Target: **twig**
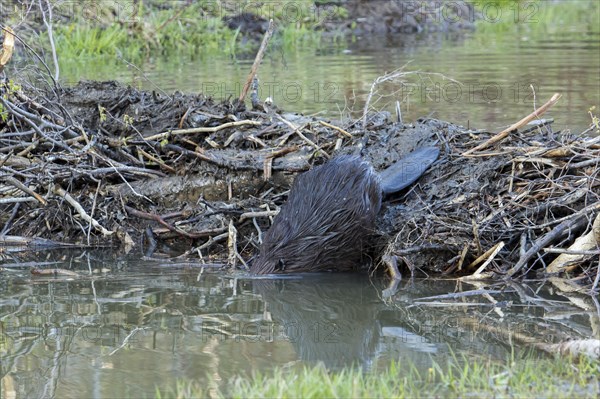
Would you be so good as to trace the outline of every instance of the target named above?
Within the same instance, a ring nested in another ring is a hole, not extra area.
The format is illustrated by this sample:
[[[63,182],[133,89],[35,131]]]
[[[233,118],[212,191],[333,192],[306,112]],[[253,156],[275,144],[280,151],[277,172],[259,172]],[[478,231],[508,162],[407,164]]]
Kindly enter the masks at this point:
[[[90,217],[93,218],[97,202],[97,199],[102,183],[101,179],[98,183],[94,197],[92,207],[90,214]],[[90,222],[88,225],[87,238],[87,244],[90,245],[90,238],[92,226]]]
[[[443,307],[474,307],[472,306],[481,307],[507,307],[512,306],[512,303],[503,302],[491,303],[452,302],[430,302],[412,301],[410,305],[406,307],[409,308],[415,306]]]
[[[239,256],[237,249],[237,230],[234,225],[231,219],[229,223],[228,234],[228,245],[227,243],[228,249],[228,264],[233,267],[235,267],[236,261]]]
[[[549,273],[554,273],[568,271],[572,265],[578,264],[584,260],[585,256],[590,256],[589,252],[593,252],[592,256],[600,253],[600,251],[593,251],[600,246],[600,213],[598,213],[595,218],[590,231],[586,234],[577,238],[572,245],[568,248],[568,252],[560,255],[549,264],[545,270]]]
[[[255,228],[257,232],[257,237],[259,244],[262,244],[263,241],[262,236],[262,231],[259,226],[257,222],[256,218],[252,218],[252,221]]]
[[[465,268],[467,271],[473,268],[479,264],[480,263],[489,258],[491,255],[497,248],[500,244],[500,242],[489,249],[484,253],[477,258],[472,262]]]
[[[546,246],[557,238],[566,230],[570,228],[586,216],[587,212],[594,211],[600,209],[600,201],[581,210],[574,214],[568,219],[557,225],[554,229],[537,240],[531,248],[522,256],[520,258],[513,268],[508,271],[506,277],[510,278],[521,270],[528,262],[528,261]]]
[[[497,294],[510,293],[510,290],[496,290],[480,289],[475,290],[445,294],[436,295],[432,296],[415,298],[414,300],[417,301],[438,300],[445,299],[455,299],[467,297],[471,296],[475,296],[487,294]]]
[[[13,32],[13,34],[21,43],[26,48],[39,60],[46,70],[49,76],[52,81],[54,87],[56,90],[59,86],[57,81],[53,76],[50,69],[44,59],[26,42],[18,35]],[[0,28],[6,32],[9,28],[3,26]]]
[[[156,157],[140,148],[138,148],[138,152],[143,156],[153,162],[159,165],[170,173],[175,174],[176,170],[172,167],[166,164],[166,163],[163,159],[159,158]]]
[[[544,252],[549,253],[567,254],[572,255],[576,255],[591,256],[600,255],[600,250],[575,250],[556,248],[544,248]]]
[[[592,293],[597,293],[597,289],[598,285],[600,282],[600,260],[599,258],[598,265],[596,268],[596,274],[595,279],[592,285],[592,287],[590,291]]]
[[[0,238],[10,231],[12,223],[14,220],[17,214],[20,207],[20,203],[16,203],[13,208],[11,212],[11,214],[7,221],[5,223],[3,228],[0,232]]]
[[[0,178],[13,186],[18,189],[33,197],[44,206],[47,204],[47,201],[33,190],[26,186],[18,180],[10,176],[4,176],[0,175]]]
[[[76,138],[80,137],[79,133],[73,130],[71,126],[64,126],[60,124],[54,123],[46,118],[39,115],[34,114],[25,110],[14,103],[5,99],[4,99],[11,109],[20,117],[26,117],[39,124],[41,129],[48,127],[61,132],[68,133],[71,137]],[[27,108],[38,108],[33,104],[29,104],[32,106]],[[21,96],[17,94],[17,98],[20,98]]]
[[[33,237],[11,236],[6,235],[4,236],[0,236],[0,246],[9,246],[26,247],[33,248],[37,247],[50,248],[75,247],[77,245],[55,241],[38,237]]]
[[[445,75],[437,73],[425,73],[418,71],[412,71],[404,72],[404,70],[408,64],[408,63],[403,66],[393,71],[380,76],[374,80],[372,84],[363,108],[362,123],[363,129],[366,129],[368,111],[371,105],[371,101],[376,92],[377,86],[383,83],[397,79],[401,79],[410,75],[415,75],[437,76],[442,78],[447,79],[455,83],[459,84],[459,82],[453,79],[448,79]],[[403,80],[400,84],[404,85]]]
[[[493,247],[493,250],[489,256],[489,257],[473,274],[473,276],[479,276],[485,269],[493,260],[499,252],[504,246],[504,242],[501,241]]]
[[[268,43],[273,33],[274,29],[273,19],[270,19],[267,31],[266,31],[259,49],[256,56],[250,72],[245,83],[239,98],[239,103],[243,103],[253,81],[264,56]]]
[[[335,130],[339,132],[345,136],[351,139],[354,137],[348,132],[341,128],[323,121],[320,121],[319,123],[324,126],[328,127]]]
[[[38,2],[43,21],[48,33],[48,38],[50,42],[53,59],[54,67],[55,67],[54,80],[58,82],[59,78],[60,72],[56,48],[53,36],[52,19],[52,4],[47,0],[45,2],[47,6],[47,10],[48,18],[46,18],[46,11],[43,6],[41,0],[38,1]]]
[[[219,235],[217,235],[213,237],[212,236],[203,244],[196,249],[199,250],[205,249],[209,247],[213,244],[217,242],[223,241],[229,237],[229,233],[227,232],[226,232]]]
[[[80,215],[86,222],[91,223],[93,227],[101,232],[104,236],[108,236],[114,234],[114,231],[107,230],[107,229],[100,225],[98,221],[89,216],[80,204],[68,193],[58,185],[54,185],[53,190],[54,193],[64,198]]]
[[[287,147],[270,153],[264,158],[263,169],[264,179],[265,181],[271,178],[272,174],[272,165],[275,158],[297,150],[297,146]]]
[[[295,133],[306,142],[314,148],[322,153],[325,157],[329,159],[330,155],[326,152],[319,146],[308,138],[300,131],[301,127],[299,127],[295,126],[292,122],[288,121],[284,118],[277,114],[276,113],[276,118],[281,121],[287,125],[292,129],[293,133]]]
[[[511,132],[520,128],[528,123],[534,119],[538,118],[546,112],[550,108],[561,98],[561,94],[555,93],[550,100],[543,105],[537,110],[522,119],[489,139],[483,143],[475,147],[464,152],[461,156],[468,156],[474,152],[479,151],[488,147],[502,140],[508,136]]]
[[[42,126],[40,127],[33,122],[28,116],[28,113],[22,110],[15,106],[13,106],[11,102],[0,97],[0,101],[4,107],[5,107],[12,113],[24,121],[40,135],[53,144],[69,152],[73,153],[75,151],[63,143],[54,139],[41,130],[45,127]]]
[[[127,66],[132,68],[139,72],[144,79],[150,83],[159,91],[166,97],[171,101],[173,100],[172,96],[171,96],[167,93],[157,84],[154,81],[148,77],[146,73],[136,65],[130,62],[124,58],[120,50],[116,49],[117,57],[118,58],[122,60]]]
[[[164,220],[164,218],[159,215],[153,214],[135,209],[129,206],[125,205],[125,209],[130,215],[149,220],[155,221],[165,227],[170,231],[174,232],[185,237],[193,239],[202,238],[216,234],[221,233],[227,229],[216,229],[212,230],[193,233],[188,232],[181,229],[177,227],[172,225]]]
[[[31,202],[36,202],[38,201],[34,198],[30,197],[11,197],[7,198],[0,198],[0,204],[22,203]]]
[[[80,273],[75,272],[65,269],[58,268],[50,269],[44,269],[34,268],[29,272],[33,275],[48,276],[60,276],[77,277],[81,277]]]
[[[127,335],[120,346],[108,354],[108,356],[112,356],[113,355],[126,346],[129,341],[137,332],[146,330],[148,328],[144,327],[145,328],[136,327]]]
[[[178,129],[153,135],[148,137],[143,138],[148,141],[155,140],[161,140],[170,136],[179,135],[191,134],[198,133],[214,133],[227,128],[247,125],[258,126],[262,125],[262,122],[250,120],[244,120],[240,121],[230,122],[217,126],[213,127],[202,127],[186,129]]]
[[[273,211],[269,211],[249,212],[243,213],[240,217],[240,221],[247,219],[259,217],[270,217],[275,216],[279,213],[278,209]]]

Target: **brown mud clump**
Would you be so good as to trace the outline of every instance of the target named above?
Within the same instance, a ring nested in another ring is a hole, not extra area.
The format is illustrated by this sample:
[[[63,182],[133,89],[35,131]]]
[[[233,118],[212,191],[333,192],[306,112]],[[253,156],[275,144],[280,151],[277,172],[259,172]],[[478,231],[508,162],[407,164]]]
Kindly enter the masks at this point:
[[[335,122],[281,112],[265,106],[259,110],[228,102],[218,103],[202,95],[144,92],[112,82],[83,82],[69,89],[56,88],[46,93],[5,84],[0,88],[0,246],[21,246],[70,244],[79,246],[112,245],[149,254],[163,252],[238,266],[254,257],[281,205],[286,202],[294,177],[337,156],[359,154],[378,173],[421,147],[436,146],[441,156],[416,183],[386,198],[372,228],[374,249],[366,255],[375,267],[383,261],[430,273],[458,273],[484,277],[522,276],[532,270],[570,274],[581,285],[592,285],[596,277],[600,236],[600,192],[599,187],[600,137],[552,131],[550,120],[520,126],[482,146],[494,133],[472,130],[430,118],[403,125],[382,112],[368,124],[351,120]]]

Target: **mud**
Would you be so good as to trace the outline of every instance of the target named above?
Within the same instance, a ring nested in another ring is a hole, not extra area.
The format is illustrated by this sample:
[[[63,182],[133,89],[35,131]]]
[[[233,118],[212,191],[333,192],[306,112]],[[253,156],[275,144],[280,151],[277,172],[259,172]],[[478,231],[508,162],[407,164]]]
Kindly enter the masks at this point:
[[[371,266],[380,266],[382,255],[413,271],[456,273],[472,273],[481,263],[471,262],[501,242],[502,246],[486,270],[499,277],[551,232],[556,232],[552,244],[567,248],[578,237],[589,232],[600,207],[598,171],[599,139],[552,131],[548,125],[512,133],[505,141],[471,157],[462,154],[490,137],[492,133],[472,130],[435,119],[421,119],[412,124],[397,123],[388,113],[375,114],[364,130],[360,121],[325,121],[349,132],[351,138],[313,118],[282,112],[267,106],[257,111],[233,102],[218,103],[201,95],[145,92],[113,82],[83,82],[74,87],[58,91],[15,92],[3,85],[3,105],[8,113],[6,121],[0,122],[0,201],[0,242],[3,236],[35,237],[79,245],[114,245],[152,255],[157,248],[162,252],[175,249],[187,257],[240,265],[240,259],[250,260],[278,207],[286,200],[287,192],[295,176],[337,154],[361,153],[379,171],[420,146],[433,145],[442,149],[440,158],[417,183],[386,201],[379,218]],[[523,271],[541,269],[558,256],[540,249],[537,256],[525,259],[527,266]],[[583,258],[581,265],[593,265],[593,256]],[[566,222],[573,221],[562,231],[554,231]]]

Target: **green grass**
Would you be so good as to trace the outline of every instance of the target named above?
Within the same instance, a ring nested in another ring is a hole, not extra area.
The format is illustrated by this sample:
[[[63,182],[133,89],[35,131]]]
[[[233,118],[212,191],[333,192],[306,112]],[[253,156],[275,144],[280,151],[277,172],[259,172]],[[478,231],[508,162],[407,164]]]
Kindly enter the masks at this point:
[[[156,56],[186,55],[191,57],[204,56],[224,51],[233,56],[239,51],[248,51],[252,46],[257,47],[260,41],[242,40],[240,32],[228,29],[222,21],[223,15],[234,14],[242,9],[238,7],[231,9],[196,2],[188,6],[183,2],[152,1],[140,8],[135,18],[131,16],[130,0],[122,2],[122,7],[112,9],[109,2],[96,14],[96,18],[91,18],[75,4],[74,11],[67,13],[63,21],[53,23],[53,30],[57,51],[61,59],[72,59],[77,57],[90,58],[122,54],[130,60],[137,61]],[[246,10],[264,17],[273,16],[278,28],[272,40],[275,45],[290,48],[319,45],[321,36],[315,28],[325,16],[317,14],[312,7],[312,1],[304,0],[286,0],[275,2],[260,2]],[[46,27],[40,26],[40,43],[46,50],[50,47]],[[344,13],[340,7],[340,16]],[[331,17],[332,10],[326,17]]]
[[[255,373],[251,378],[237,377],[230,381],[220,390],[189,382],[180,382],[173,391],[157,391],[157,397],[197,398],[214,396],[240,398],[266,397],[275,398],[361,398],[466,397],[489,398],[522,398],[541,397],[564,398],[597,398],[600,393],[600,362],[583,357],[576,360],[567,358],[539,359],[529,358],[522,360],[510,360],[504,363],[487,360],[452,359],[448,365],[442,366],[434,363],[426,372],[420,372],[412,365],[392,363],[387,370],[366,372],[354,368],[331,372],[321,365],[310,368],[306,367],[299,370],[287,370],[277,369],[270,373]]]
[[[600,6],[597,0],[577,0],[554,3],[546,0],[534,0],[517,2],[511,1],[500,2],[499,8],[489,8],[488,18],[483,18],[477,21],[477,30],[483,34],[488,34],[492,37],[496,34],[513,31],[516,26],[522,33],[526,33],[534,37],[542,37],[549,34],[568,32],[598,32],[600,28],[598,21],[600,17]]]
[[[57,50],[60,55],[65,54],[67,58],[80,57],[87,57],[103,55],[115,55],[119,46],[127,43],[127,32],[116,26],[110,26],[104,29],[96,27],[74,24],[67,26],[58,28],[55,33],[56,42],[58,46]]]
[[[187,11],[177,16],[175,10],[164,10],[148,12],[139,23],[123,24],[114,23],[110,24],[93,24],[83,21],[73,20],[66,24],[54,25],[54,34],[57,51],[60,57],[67,60],[76,57],[82,57],[89,58],[101,56],[113,56],[117,54],[122,54],[129,59],[138,60],[152,56],[179,54],[185,54],[193,57],[205,52],[211,52],[222,51],[223,47],[233,42],[236,32],[227,29],[219,18],[201,18],[194,20],[195,12],[197,7],[190,7]],[[47,34],[44,30],[41,36],[44,43],[48,42]]]
[[[320,47],[322,36],[318,28],[323,21],[348,17],[348,11],[342,7],[337,7],[315,10],[311,0],[285,0],[274,2],[256,2],[247,8],[218,6],[219,2],[195,2],[187,6],[185,2],[151,1],[141,2],[142,6],[132,18],[132,0],[125,0],[117,6],[110,2],[103,4],[93,19],[76,2],[72,9],[60,19],[55,15],[54,34],[58,54],[61,59],[88,58],[111,56],[122,54],[129,60],[135,62],[158,56],[184,55],[193,58],[224,52],[233,56],[239,53],[247,52],[259,44],[255,41],[243,40],[242,35],[227,28],[221,19],[225,15],[231,15],[243,9],[267,18],[273,17],[278,28],[272,40],[273,45],[288,50],[300,47]],[[499,0],[496,7],[486,3],[477,3],[476,11],[489,17],[479,21],[477,26],[484,39],[491,40],[496,36],[514,30],[514,25],[527,34],[542,36],[549,33],[567,31],[585,24],[596,30],[600,28],[598,24],[599,8],[597,0],[581,0],[556,3],[540,0],[529,1]],[[41,24],[39,43],[46,49],[50,48],[46,28]],[[495,13],[500,8],[500,16]]]

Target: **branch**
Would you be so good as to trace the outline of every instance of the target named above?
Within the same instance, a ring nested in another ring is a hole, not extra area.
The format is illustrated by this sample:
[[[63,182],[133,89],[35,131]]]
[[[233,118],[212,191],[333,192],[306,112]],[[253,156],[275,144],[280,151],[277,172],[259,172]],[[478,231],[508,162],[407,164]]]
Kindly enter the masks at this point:
[[[500,141],[507,137],[511,132],[520,128],[524,126],[528,123],[544,114],[551,107],[556,104],[561,97],[561,94],[555,93],[550,100],[543,105],[538,109],[532,113],[522,119],[479,145],[461,154],[463,156],[467,156],[477,151],[481,150],[490,146],[495,143]]]
[[[99,224],[101,223],[89,216],[82,206],[68,193],[58,185],[53,186],[53,192],[66,200],[79,214],[85,221],[89,223],[97,230],[101,232],[104,236],[108,236],[113,234],[114,232],[108,230]]]
[[[261,63],[269,41],[274,31],[274,26],[272,18],[269,22],[268,28],[264,36],[260,47],[256,56],[250,72],[248,76],[239,98],[239,103],[243,102],[257,73],[259,67]]]

